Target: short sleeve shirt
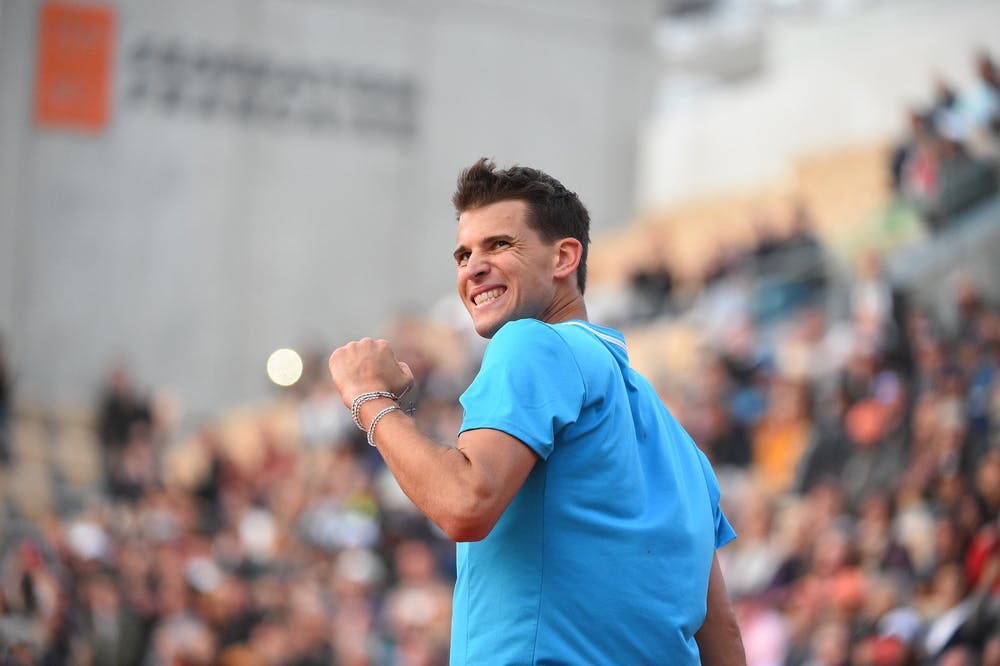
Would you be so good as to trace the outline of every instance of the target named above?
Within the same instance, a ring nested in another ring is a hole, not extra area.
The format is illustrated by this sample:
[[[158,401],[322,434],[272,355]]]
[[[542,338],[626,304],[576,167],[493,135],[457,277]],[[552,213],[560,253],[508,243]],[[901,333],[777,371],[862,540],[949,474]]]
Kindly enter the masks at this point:
[[[580,321],[551,325],[527,318],[508,323],[496,333],[487,348],[479,374],[460,399],[465,411],[461,431],[486,427],[508,433],[536,452],[540,459],[490,534],[479,542],[459,544],[452,635],[451,664],[698,664],[694,635],[704,619],[708,578],[714,550],[736,536],[719,506],[720,490],[708,461],[661,402],[650,384],[629,366],[623,337],[616,331]]]

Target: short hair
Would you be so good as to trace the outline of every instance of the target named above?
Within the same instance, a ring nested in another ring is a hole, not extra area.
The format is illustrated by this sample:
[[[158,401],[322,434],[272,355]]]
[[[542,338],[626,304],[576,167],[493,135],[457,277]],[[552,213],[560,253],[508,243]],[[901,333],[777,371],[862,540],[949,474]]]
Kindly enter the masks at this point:
[[[468,210],[507,200],[522,200],[529,206],[528,224],[549,243],[571,236],[582,243],[582,254],[577,273],[577,285],[582,295],[586,281],[590,220],[589,213],[576,194],[566,188],[555,178],[535,168],[515,165],[505,169],[498,169],[490,159],[484,157],[460,173],[452,202],[458,215]]]

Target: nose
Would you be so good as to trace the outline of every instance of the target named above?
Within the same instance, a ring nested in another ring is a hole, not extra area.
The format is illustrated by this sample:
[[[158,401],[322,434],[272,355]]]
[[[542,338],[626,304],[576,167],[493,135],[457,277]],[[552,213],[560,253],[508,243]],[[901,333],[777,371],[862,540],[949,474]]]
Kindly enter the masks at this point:
[[[468,277],[477,278],[487,274],[489,270],[489,263],[481,253],[472,252],[469,257],[465,267],[466,272]]]

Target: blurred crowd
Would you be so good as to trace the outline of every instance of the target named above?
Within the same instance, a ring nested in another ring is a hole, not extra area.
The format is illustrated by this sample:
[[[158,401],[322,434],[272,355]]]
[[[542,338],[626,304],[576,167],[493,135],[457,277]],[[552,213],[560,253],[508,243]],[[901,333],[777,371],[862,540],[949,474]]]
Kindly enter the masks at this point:
[[[890,173],[893,190],[900,199],[914,206],[934,229],[948,224],[950,218],[990,196],[997,188],[996,164],[1000,153],[1000,72],[990,53],[983,52],[975,59],[975,83],[966,90],[960,90],[943,78],[934,82],[933,99],[929,104],[909,110],[908,134],[895,147],[890,160]]]
[[[833,321],[819,308],[804,307],[766,336],[747,318],[704,340],[697,369],[688,376],[654,376],[665,400],[713,462],[723,487],[724,506],[740,537],[720,552],[752,665],[1000,664],[1000,306],[987,301],[971,279],[957,282],[953,318],[937,317],[913,305],[870,256],[852,280],[849,317]],[[226,416],[180,438],[165,411],[134,386],[125,368],[115,368],[94,411],[103,460],[102,485],[76,510],[7,528],[0,566],[0,628],[5,664],[268,664],[431,665],[447,663],[454,546],[414,511],[325,378],[325,354],[315,354],[305,379],[270,405]],[[465,330],[423,319],[403,318],[387,333],[418,377],[414,417],[440,441],[454,441],[461,417],[456,398],[476,371],[482,348]]]
[[[920,234],[914,231],[939,232],[968,210],[996,195],[1000,173],[1000,71],[991,53],[982,50],[973,60],[973,83],[961,89],[941,76],[932,82],[929,102],[908,109],[904,131],[887,152],[888,206],[876,216],[888,243]],[[759,210],[749,212],[744,223],[749,234],[732,234],[730,229],[711,239],[710,257],[698,262],[692,276],[678,270],[676,258],[665,246],[663,234],[654,231],[644,238],[644,251],[627,273],[631,304],[629,319],[644,322],[689,306],[691,299],[702,298],[702,292],[727,279],[754,280],[766,278],[786,292],[776,298],[785,301],[779,309],[813,299],[825,286],[828,270],[826,252],[808,203],[801,200],[793,202],[786,214],[778,216]],[[774,294],[764,294],[762,298],[775,298]]]
[[[114,367],[94,410],[102,473],[93,492],[75,507],[38,517],[7,516],[0,562],[0,664],[190,665],[435,665],[447,663],[455,546],[414,509],[387,472],[376,450],[368,446],[326,376],[324,354],[315,354],[304,379],[270,404],[223,416],[183,436],[163,405],[139,387],[125,366]],[[414,418],[443,441],[455,440],[460,417],[456,398],[477,367],[480,348],[451,339],[457,334],[401,319],[392,334],[419,381]]]
[[[847,311],[836,316],[811,297],[764,325],[752,312],[701,332],[695,364],[686,375],[644,368],[673,412],[710,458],[721,480],[724,508],[740,537],[719,552],[752,666],[1000,666],[1000,309],[970,277],[956,282],[950,316],[920,306],[887,276],[877,255],[865,255],[849,281]],[[435,666],[447,663],[455,546],[414,509],[358,429],[327,378],[325,349],[307,357],[305,376],[269,403],[182,428],[168,407],[136,383],[126,366],[114,367],[94,405],[93,435],[100,468],[93,488],[79,502],[29,517],[6,505],[0,533],[0,664],[300,666]],[[892,165],[898,195],[921,198],[933,220],[955,212],[942,204],[943,173],[959,160],[986,160],[976,147],[997,139],[1000,89],[993,62],[982,56],[978,88],[961,97],[942,84],[934,108],[914,113],[914,134],[900,145]],[[462,416],[457,399],[476,372],[484,344],[467,327],[437,317],[400,317],[385,334],[414,372],[413,415],[424,431],[442,442],[454,442]],[[710,286],[747,263],[794,255],[815,266],[823,254],[805,208],[797,208],[787,236],[764,234],[738,258],[710,264],[703,283]],[[668,309],[674,282],[669,266],[652,263],[632,277],[641,307],[626,326],[640,330]],[[0,466],[16,470],[9,375],[0,346]],[[822,276],[795,270],[814,295],[826,287]]]
[[[705,298],[705,292],[727,282],[753,283],[763,290],[781,290],[781,295],[761,293],[755,318],[765,319],[821,297],[830,278],[829,254],[818,233],[811,209],[803,200],[792,201],[784,217],[766,215],[758,211],[746,220],[751,236],[743,242],[727,238],[715,239],[714,249],[701,261],[691,275],[678,275],[670,257],[677,255],[669,251],[662,235],[653,229],[644,238],[644,254],[631,265],[626,275],[628,306],[614,315],[623,323],[650,323],[665,315],[678,315]],[[770,298],[776,302],[769,304],[763,303]]]
[[[803,308],[768,337],[745,320],[733,323],[708,347],[697,373],[699,381],[683,387],[663,385],[667,401],[712,460],[722,479],[725,507],[740,537],[720,553],[729,589],[736,601],[751,664],[1000,664],[1000,380],[1000,306],[986,301],[971,279],[956,282],[954,321],[949,324],[910,303],[907,294],[889,281],[876,258],[868,256],[851,285],[849,316],[834,322],[819,308]]]

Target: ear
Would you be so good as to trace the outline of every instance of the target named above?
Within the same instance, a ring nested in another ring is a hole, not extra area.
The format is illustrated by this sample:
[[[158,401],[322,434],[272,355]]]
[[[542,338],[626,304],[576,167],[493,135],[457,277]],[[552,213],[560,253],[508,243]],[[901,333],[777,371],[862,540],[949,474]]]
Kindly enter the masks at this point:
[[[568,237],[559,240],[555,244],[556,251],[554,255],[555,266],[553,274],[556,279],[564,279],[575,274],[582,258],[583,251],[583,247],[580,241],[572,237]]]

